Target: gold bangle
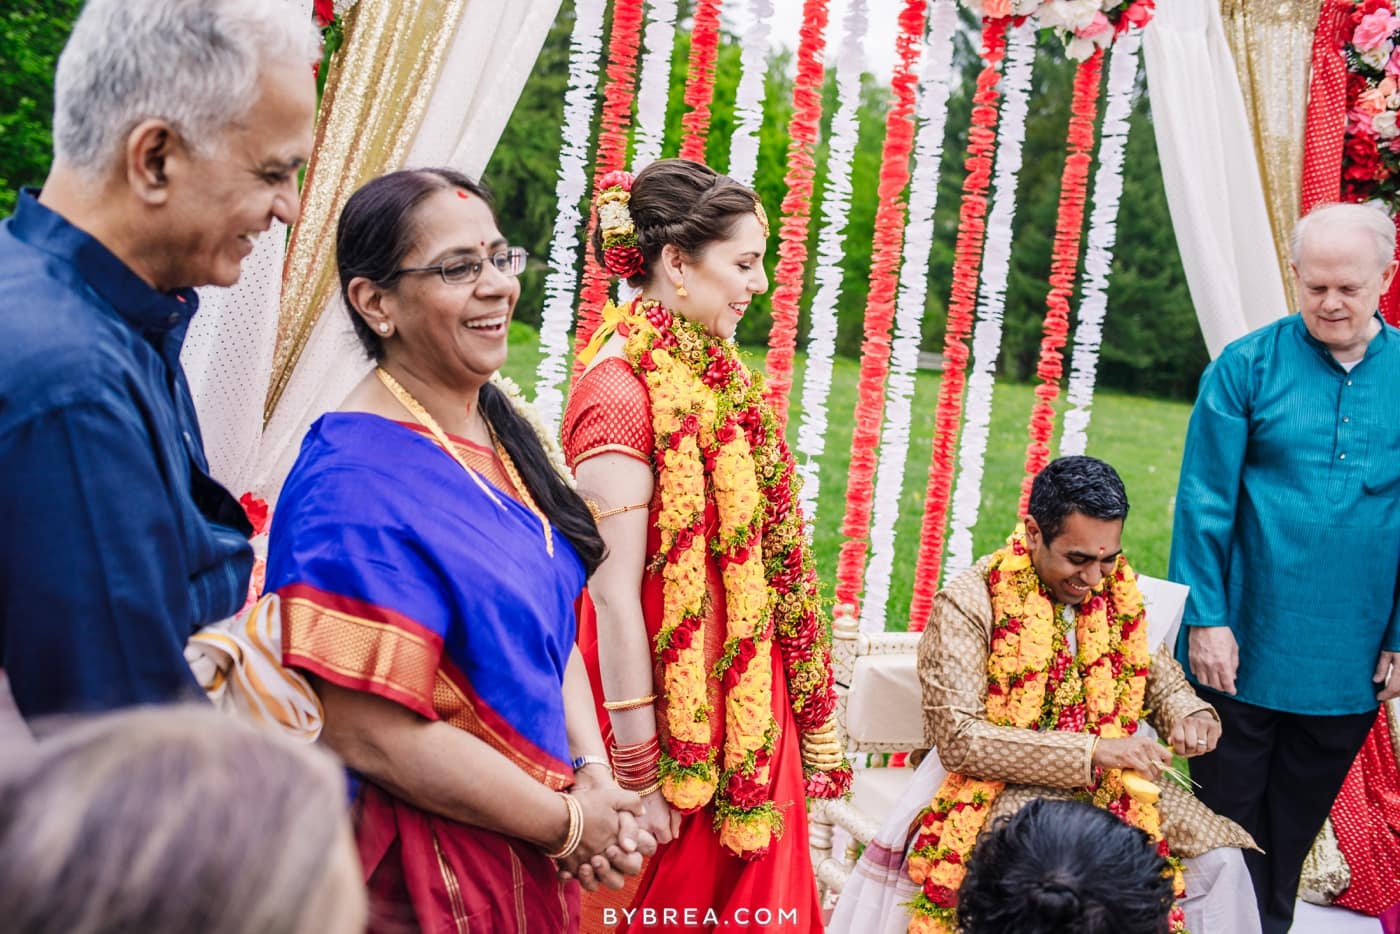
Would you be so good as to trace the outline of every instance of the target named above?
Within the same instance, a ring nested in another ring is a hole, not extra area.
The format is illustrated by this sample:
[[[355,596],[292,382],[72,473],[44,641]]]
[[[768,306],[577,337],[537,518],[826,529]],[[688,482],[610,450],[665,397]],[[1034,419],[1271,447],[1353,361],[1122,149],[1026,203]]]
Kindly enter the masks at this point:
[[[637,509],[648,508],[651,503],[645,502],[633,504],[602,510],[593,501],[587,500],[586,504],[596,523],[613,516]]]
[[[647,784],[636,788],[629,787],[627,783],[619,782],[619,786],[625,790],[634,792],[641,798],[656,792],[661,789],[662,785],[661,779],[657,778]]]
[[[583,817],[581,804],[571,794],[560,792],[560,796],[564,799],[569,817],[569,825],[565,841],[559,849],[552,852],[546,851],[544,855],[550,860],[562,860],[572,855],[581,841],[583,830]]]
[[[617,701],[605,701],[603,705],[605,710],[612,712],[630,710],[652,705],[656,699],[656,694],[651,694],[627,700]]]

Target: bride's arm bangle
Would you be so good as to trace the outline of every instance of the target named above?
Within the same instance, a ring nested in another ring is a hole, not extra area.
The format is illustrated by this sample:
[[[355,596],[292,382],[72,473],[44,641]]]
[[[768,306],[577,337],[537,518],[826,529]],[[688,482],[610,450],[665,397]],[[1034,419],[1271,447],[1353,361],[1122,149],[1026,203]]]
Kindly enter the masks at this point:
[[[646,502],[633,504],[612,508],[605,510],[600,510],[596,504],[590,500],[586,503],[594,519],[595,523],[610,517],[634,510],[648,508],[650,503]]]
[[[605,710],[612,712],[617,711],[623,711],[635,709],[652,705],[656,699],[655,693],[627,700],[615,701],[605,701],[603,705]]]

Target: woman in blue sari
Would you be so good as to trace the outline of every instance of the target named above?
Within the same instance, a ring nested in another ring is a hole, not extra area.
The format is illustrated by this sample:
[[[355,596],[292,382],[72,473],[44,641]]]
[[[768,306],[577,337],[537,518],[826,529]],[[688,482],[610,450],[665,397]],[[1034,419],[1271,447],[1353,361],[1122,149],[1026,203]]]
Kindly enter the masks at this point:
[[[325,708],[324,740],[359,778],[355,804],[357,841],[371,898],[371,931],[575,931],[578,887],[560,878],[618,885],[655,843],[635,828],[641,801],[612,783],[575,638],[575,602],[604,549],[586,505],[557,473],[539,437],[491,378],[503,362],[525,251],[507,245],[482,188],[455,171],[402,171],[373,180],[350,197],[339,220],[337,251],[342,294],[362,343],[377,365],[339,409],[312,425],[279,500],[271,532],[266,588],[282,598],[284,663],[309,675]]]

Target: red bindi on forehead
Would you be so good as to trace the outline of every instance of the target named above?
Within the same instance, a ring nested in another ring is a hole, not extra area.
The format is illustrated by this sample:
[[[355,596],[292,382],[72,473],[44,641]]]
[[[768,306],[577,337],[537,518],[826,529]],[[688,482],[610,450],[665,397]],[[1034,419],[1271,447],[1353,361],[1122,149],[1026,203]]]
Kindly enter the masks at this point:
[[[455,190],[457,196],[461,199],[466,200],[470,200],[470,193],[464,190],[460,189]]]

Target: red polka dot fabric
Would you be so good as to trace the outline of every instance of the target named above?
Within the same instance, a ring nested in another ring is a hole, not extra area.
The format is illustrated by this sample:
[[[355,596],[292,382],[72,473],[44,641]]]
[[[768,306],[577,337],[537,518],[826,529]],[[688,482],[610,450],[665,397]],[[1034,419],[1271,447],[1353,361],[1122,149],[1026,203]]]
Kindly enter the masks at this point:
[[[1390,737],[1387,706],[1382,705],[1377,720],[1352,766],[1332,809],[1331,815],[1339,846],[1351,871],[1351,884],[1336,901],[1338,905],[1375,916],[1400,902],[1400,771]]]

